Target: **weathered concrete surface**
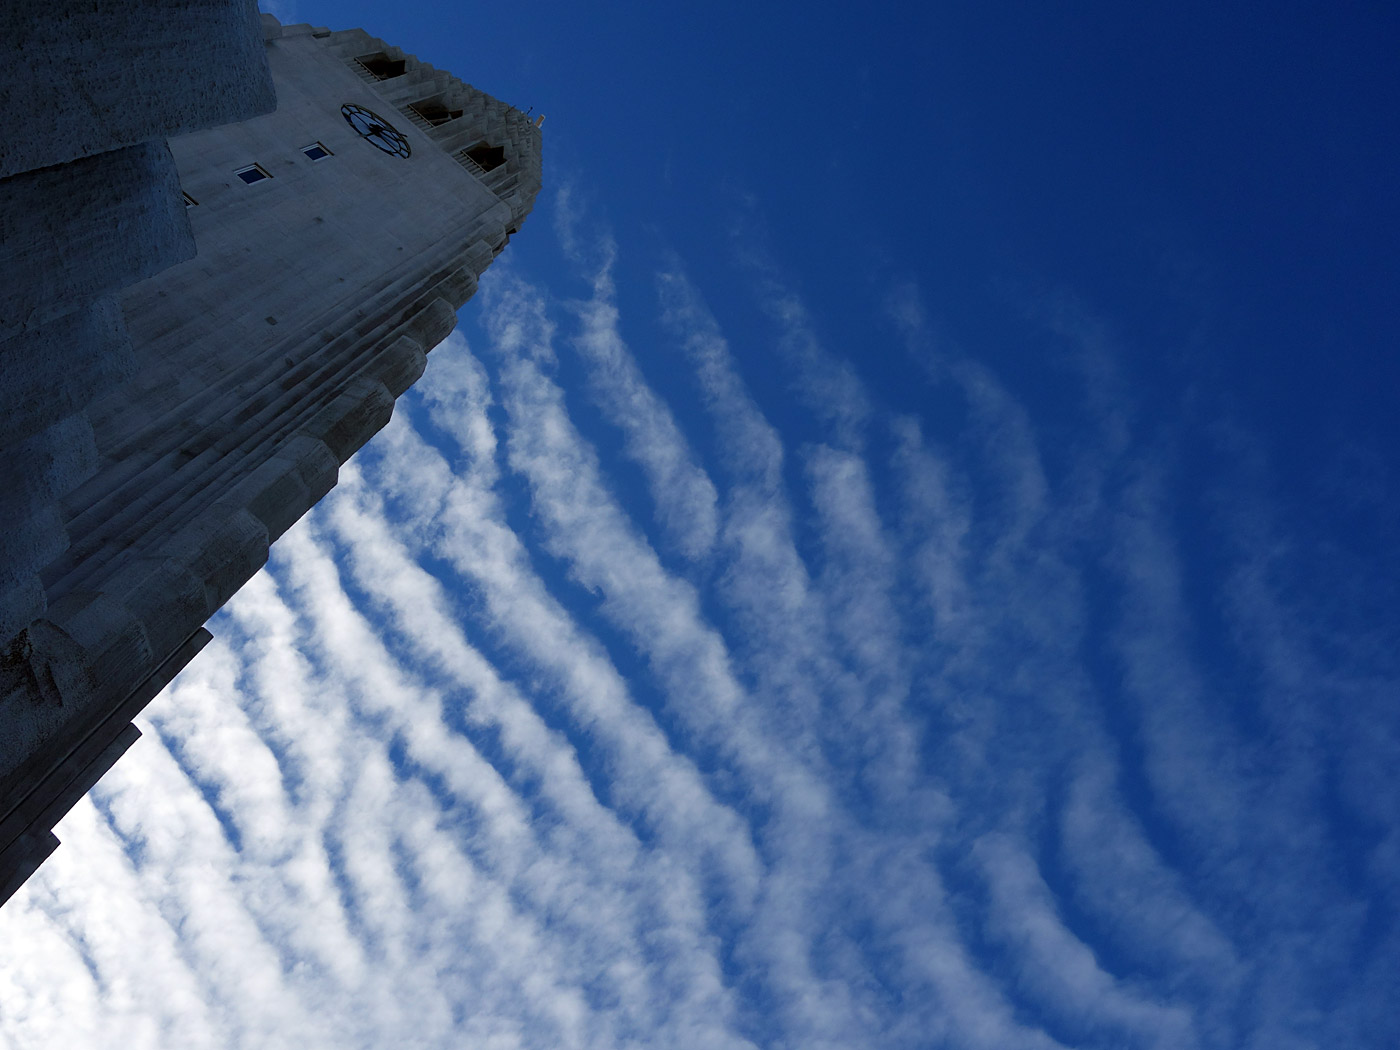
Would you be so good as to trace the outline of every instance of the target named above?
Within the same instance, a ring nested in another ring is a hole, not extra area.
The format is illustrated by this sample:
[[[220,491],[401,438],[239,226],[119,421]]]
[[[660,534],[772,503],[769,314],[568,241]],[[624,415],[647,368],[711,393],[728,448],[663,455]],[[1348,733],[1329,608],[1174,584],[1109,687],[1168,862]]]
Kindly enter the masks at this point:
[[[0,8],[0,34],[9,61],[0,84],[0,110],[5,116],[5,132],[0,138],[0,177],[242,119],[274,109],[275,96],[261,43],[262,30],[255,0],[145,0],[117,3],[56,3],[51,0],[7,0]]]
[[[7,413],[3,446],[19,443],[86,406],[98,393],[116,388],[131,377],[136,368],[119,301],[112,296],[87,301],[65,314],[0,343],[0,384]]]
[[[195,255],[195,243],[181,195],[176,163],[163,141],[139,144],[69,163],[19,174],[0,182],[0,271],[7,277],[0,285],[0,340],[17,337],[95,297],[116,292]]]
[[[164,142],[149,142],[0,180],[0,316],[0,575],[0,643],[45,611],[46,598],[36,573],[68,544],[56,500],[91,475],[97,464],[91,426],[84,411],[96,395],[122,385],[135,371],[135,362],[117,292],[195,254],[195,244],[183,203],[174,161]]]
[[[47,595],[37,572],[68,547],[68,534],[56,499],[90,477],[97,467],[97,454],[90,423],[84,413],[74,413],[25,439],[0,448],[0,568],[0,647],[47,610]]]

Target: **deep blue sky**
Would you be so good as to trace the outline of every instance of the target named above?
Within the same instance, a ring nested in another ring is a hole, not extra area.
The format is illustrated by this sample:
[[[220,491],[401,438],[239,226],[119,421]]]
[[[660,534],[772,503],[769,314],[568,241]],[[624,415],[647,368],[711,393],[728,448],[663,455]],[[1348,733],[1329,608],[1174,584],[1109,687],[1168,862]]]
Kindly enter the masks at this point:
[[[336,492],[276,546],[270,564],[211,625],[217,640],[150,710],[147,736],[59,830],[66,845],[0,916],[3,934],[31,950],[0,969],[0,1034],[21,1046],[895,1048],[1386,1048],[1400,1045],[1400,710],[1396,315],[1400,15],[1379,4],[1133,9],[1120,4],[945,4],[915,11],[832,5],[480,5],[282,1],[281,20],[363,28],[513,104],[545,114],[545,191],[391,425],[346,467]]]
[[[504,97],[548,115],[550,172],[588,188],[622,236],[657,235],[675,249],[702,255],[717,230],[754,223],[783,247],[812,300],[852,304],[822,317],[834,339],[859,340],[870,301],[894,278],[918,279],[948,336],[1020,365],[1031,353],[1015,315],[1020,298],[1066,290],[1106,316],[1144,382],[1206,383],[1250,424],[1264,429],[1311,490],[1353,439],[1379,449],[1398,443],[1390,397],[1398,379],[1392,341],[1397,286],[1396,111],[1400,16],[1384,5],[1281,4],[1266,11],[1201,3],[1156,9],[1117,4],[955,4],[930,6],[712,4],[680,11],[644,4],[599,9],[525,4],[502,7],[304,3],[297,17],[384,28],[381,34]],[[870,369],[885,380],[905,365],[874,354]],[[758,215],[735,207],[750,194],[763,202]]]

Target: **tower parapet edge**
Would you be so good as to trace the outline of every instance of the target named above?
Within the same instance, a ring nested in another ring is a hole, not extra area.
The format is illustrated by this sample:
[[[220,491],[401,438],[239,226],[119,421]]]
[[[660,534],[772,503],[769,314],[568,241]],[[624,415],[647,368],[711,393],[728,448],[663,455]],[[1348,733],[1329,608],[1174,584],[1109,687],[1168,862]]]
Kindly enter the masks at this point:
[[[431,138],[438,147],[474,175],[511,209],[517,229],[532,209],[542,183],[542,137],[540,127],[520,110],[360,29],[331,32],[323,39],[382,99]]]

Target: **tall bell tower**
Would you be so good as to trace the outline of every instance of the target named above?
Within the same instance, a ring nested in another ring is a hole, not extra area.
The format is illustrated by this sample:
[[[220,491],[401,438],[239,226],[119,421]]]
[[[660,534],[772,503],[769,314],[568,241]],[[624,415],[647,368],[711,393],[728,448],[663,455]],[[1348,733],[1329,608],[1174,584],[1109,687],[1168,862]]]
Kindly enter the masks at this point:
[[[261,31],[278,103],[267,114],[177,137],[169,141],[196,254],[125,290],[119,303],[136,362],[131,378],[97,397],[88,408],[97,469],[54,505],[68,544],[39,571],[46,611],[6,643],[0,668],[0,901],[6,898],[58,844],[51,828],[139,735],[130,720],[209,639],[203,624],[264,563],[272,543],[335,484],[339,466],[390,418],[395,398],[422,374],[426,354],[448,334],[482,274],[529,215],[541,183],[540,122],[367,33],[283,25],[263,14]]]

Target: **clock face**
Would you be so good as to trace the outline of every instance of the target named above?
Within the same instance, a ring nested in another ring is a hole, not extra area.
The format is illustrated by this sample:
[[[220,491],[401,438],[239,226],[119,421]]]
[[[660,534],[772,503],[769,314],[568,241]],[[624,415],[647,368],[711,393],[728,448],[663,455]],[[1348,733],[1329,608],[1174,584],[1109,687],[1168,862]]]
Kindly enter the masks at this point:
[[[411,147],[404,135],[387,121],[373,112],[359,105],[347,103],[341,106],[341,112],[349,124],[363,137],[382,151],[407,159],[411,153]]]

